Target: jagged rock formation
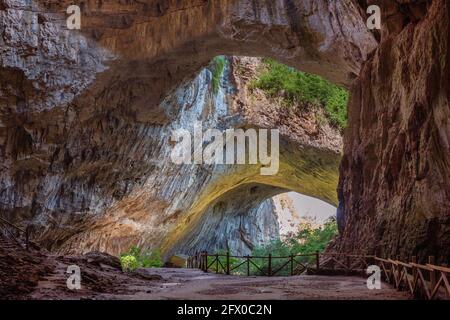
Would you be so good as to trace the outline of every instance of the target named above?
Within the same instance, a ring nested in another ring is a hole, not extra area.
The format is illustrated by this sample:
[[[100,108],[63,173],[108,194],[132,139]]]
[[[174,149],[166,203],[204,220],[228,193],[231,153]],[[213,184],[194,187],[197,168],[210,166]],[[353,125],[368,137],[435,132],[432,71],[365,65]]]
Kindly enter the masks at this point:
[[[224,251],[228,251],[236,255],[245,255],[250,254],[255,247],[267,245],[274,240],[279,239],[279,224],[273,201],[270,197],[283,190],[263,185],[247,185],[235,189],[220,197],[220,199],[213,202],[203,214],[200,222],[196,223],[194,228],[183,240],[181,245],[174,250],[179,251],[183,251],[187,253],[192,253],[205,250],[212,253]]]
[[[339,218],[342,234],[339,248],[343,250],[377,252],[381,255],[391,256],[400,255],[406,257],[414,254],[424,258],[429,254],[435,255],[442,262],[448,261],[450,254],[450,153],[449,99],[450,89],[449,19],[450,10],[448,1],[436,0],[432,1],[381,1],[387,19],[382,28],[380,45],[362,69],[360,76],[352,91],[353,97],[349,107],[350,126],[345,135],[345,153],[342,163],[339,193],[341,202]]]
[[[228,249],[237,254],[248,253],[255,245],[263,245],[278,237],[277,217],[265,200],[278,193],[293,190],[318,197],[336,204],[335,190],[337,183],[337,173],[340,157],[341,137],[337,130],[321,123],[316,115],[321,110],[290,110],[287,114],[282,106],[270,102],[263,92],[248,92],[251,75],[255,73],[260,63],[258,59],[234,58],[225,69],[218,92],[214,93],[211,84],[211,72],[205,68],[194,81],[181,87],[163,102],[181,110],[178,118],[166,126],[147,126],[149,134],[141,138],[145,140],[145,155],[156,167],[146,178],[144,185],[135,188],[131,194],[108,208],[105,214],[97,215],[93,219],[85,218],[81,225],[77,226],[81,232],[65,240],[63,245],[56,247],[63,252],[100,250],[116,253],[125,251],[127,247],[137,243],[146,246],[161,246],[166,257],[176,253],[189,253],[204,249],[211,251]],[[169,158],[173,146],[169,143],[172,132],[179,128],[192,129],[194,122],[202,119],[204,127],[233,128],[245,127],[280,128],[281,136],[281,162],[279,175],[271,176],[260,176],[260,166],[240,165],[174,165]],[[56,235],[50,231],[46,236],[50,238]],[[242,78],[241,73],[249,78]]]
[[[237,166],[215,167],[210,184],[204,185],[201,195],[193,204],[185,218],[178,225],[163,244],[163,248],[172,247],[168,252],[184,251],[188,248],[199,248],[211,251],[215,249],[230,249],[237,253],[248,253],[256,245],[263,245],[278,237],[278,226],[276,214],[272,212],[269,216],[265,203],[260,207],[261,203],[275,195],[291,189],[336,204],[335,182],[337,178],[336,166],[340,160],[341,137],[338,130],[320,122],[322,110],[303,108],[287,110],[284,106],[270,99],[262,91],[249,89],[249,85],[260,64],[259,59],[245,58],[234,58],[231,65],[233,71],[230,77],[234,80],[235,94],[229,96],[229,101],[233,101],[233,117],[229,118],[235,127],[279,128],[281,136],[280,157],[280,172],[274,176],[260,176],[259,166]],[[257,214],[266,211],[266,218],[262,219]],[[265,223],[265,230],[261,235],[261,223]],[[222,223],[225,216],[227,223]],[[221,231],[227,231],[223,235]]]
[[[140,294],[144,294],[159,289],[164,282],[161,276],[148,274],[141,270],[130,273],[123,272],[118,258],[107,254],[95,252],[80,256],[56,256],[44,250],[37,251],[33,249],[28,251],[10,238],[0,233],[0,296],[2,300],[12,300],[45,299],[49,300],[94,299],[101,300],[114,298],[121,299],[130,299]],[[68,266],[78,265],[82,271],[80,290],[69,290],[67,286],[68,274],[67,275]]]
[[[254,1],[165,1],[128,2],[104,1],[100,3],[83,2],[82,31],[70,31],[65,28],[65,11],[70,1],[41,1],[1,0],[1,122],[0,133],[2,166],[0,196],[3,215],[15,222],[31,221],[35,227],[34,236],[50,248],[64,251],[102,249],[116,254],[140,238],[142,243],[163,244],[168,248],[193,226],[185,221],[205,211],[212,201],[242,183],[266,183],[311,194],[332,202],[337,200],[333,191],[336,182],[337,144],[320,156],[324,164],[319,172],[311,172],[297,179],[294,172],[306,169],[311,160],[317,162],[315,148],[321,141],[302,138],[284,146],[285,164],[279,177],[273,181],[259,181],[256,175],[257,169],[244,176],[237,170],[227,175],[227,181],[220,180],[205,168],[163,168],[160,159],[167,159],[160,136],[162,131],[169,131],[190,104],[202,98],[184,96],[183,87],[175,93],[168,94],[218,54],[244,54],[273,56],[304,70],[318,73],[338,82],[348,83],[351,74],[356,74],[374,42],[359,20],[357,6],[324,1],[315,5],[303,1],[275,2],[253,5]],[[290,137],[301,137],[302,133],[315,132],[313,123]],[[305,144],[306,148],[298,150],[297,143]],[[340,28],[344,21],[349,22],[347,28]],[[289,124],[289,116],[284,116],[285,123]],[[172,101],[180,97],[187,101]],[[329,8],[335,13],[330,17]],[[273,119],[284,115],[279,113]]]
[[[297,191],[334,202],[336,144],[332,143],[322,150],[320,146],[328,137],[326,132],[319,132],[300,115],[295,126],[300,132],[290,132],[292,117],[281,112],[265,114],[266,104],[251,117],[245,107],[250,104],[238,95],[231,110],[242,114],[246,122],[259,126],[285,124],[281,174],[271,180],[260,178],[255,171],[210,171],[205,168],[182,167],[176,170],[162,165],[155,155],[166,155],[165,143],[159,139],[163,131],[172,128],[197,97],[183,95],[181,87],[215,56],[220,54],[274,57],[301,70],[319,74],[335,82],[353,86],[349,128],[346,133],[345,154],[341,169],[339,220],[342,236],[337,246],[344,250],[380,251],[386,254],[436,253],[449,256],[449,176],[448,115],[449,71],[448,36],[449,10],[447,1],[380,0],[384,20],[382,33],[374,35],[368,31],[362,18],[365,7],[374,1],[289,0],[263,1],[242,0],[94,1],[82,1],[82,31],[65,30],[64,11],[72,1],[50,1],[0,0],[0,159],[0,204],[3,215],[16,222],[33,221],[37,230],[35,234],[51,248],[66,251],[95,248],[116,253],[139,236],[143,243],[162,244],[167,253],[178,248],[214,203],[227,193],[246,184],[260,184]],[[381,41],[377,50],[370,54],[377,44],[375,37]],[[178,96],[190,102],[174,101]]]
[[[200,216],[214,200],[243,183],[268,183],[277,187],[285,187],[335,201],[333,189],[336,182],[337,144],[323,154],[324,166],[319,168],[321,173],[331,172],[316,179],[314,171],[301,178],[319,183],[301,186],[293,173],[317,156],[309,140],[302,141],[308,148],[289,152],[295,147],[286,143],[287,156],[282,173],[273,181],[255,181],[257,169],[244,175],[241,170],[213,175],[207,168],[177,167],[166,166],[169,149],[164,138],[183,118],[190,106],[210,103],[214,98],[189,95],[205,92],[206,74],[164,99],[168,91],[176,87],[218,53],[259,53],[267,50],[260,44],[273,42],[271,54],[309,70],[326,74],[337,81],[346,82],[348,73],[355,73],[367,52],[367,44],[363,42],[359,51],[345,44],[344,39],[354,44],[357,38],[369,38],[366,32],[338,29],[332,38],[325,31],[343,19],[353,19],[346,10],[356,10],[351,6],[337,6],[336,16],[329,19],[325,1],[320,9],[302,5],[298,10],[311,11],[310,30],[293,22],[300,14],[289,5],[268,4],[255,8],[250,2],[222,1],[218,2],[167,1],[162,7],[158,1],[120,3],[105,0],[98,6],[91,2],[83,3],[82,32],[65,30],[62,12],[67,8],[68,2],[3,0],[1,4],[3,49],[1,53],[2,79],[14,79],[2,82],[1,136],[2,140],[1,199],[3,215],[16,222],[31,221],[35,227],[35,237],[50,248],[68,252],[98,249],[116,253],[124,250],[139,239],[140,244],[163,245],[167,249],[194,226],[186,221]],[[251,27],[255,18],[265,22],[258,27],[266,36],[249,36],[247,22]],[[212,122],[223,110],[223,97],[219,93]],[[299,36],[308,34],[312,42],[300,43]],[[191,116],[198,117],[203,108],[194,108]],[[316,41],[322,44],[321,50],[310,45]],[[306,159],[303,163],[289,163],[298,158]],[[339,62],[331,62],[330,56],[339,57]],[[263,30],[278,30],[270,35]]]

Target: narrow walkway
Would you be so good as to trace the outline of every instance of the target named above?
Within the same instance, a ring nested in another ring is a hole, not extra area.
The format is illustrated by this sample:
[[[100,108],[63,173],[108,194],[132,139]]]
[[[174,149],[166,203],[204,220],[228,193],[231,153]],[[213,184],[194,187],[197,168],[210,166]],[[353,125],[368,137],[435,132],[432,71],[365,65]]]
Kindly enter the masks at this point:
[[[158,289],[154,288],[151,293],[137,292],[130,299],[218,299],[252,300],[265,299],[273,300],[280,299],[290,299],[294,300],[305,299],[341,299],[345,300],[358,299],[371,299],[402,300],[409,299],[407,292],[400,292],[384,284],[381,290],[368,290],[366,284],[366,280],[360,277],[344,276],[314,276],[310,275],[289,277],[241,277],[210,274],[206,274],[201,271],[192,269],[146,269],[145,273],[162,276],[164,280]]]

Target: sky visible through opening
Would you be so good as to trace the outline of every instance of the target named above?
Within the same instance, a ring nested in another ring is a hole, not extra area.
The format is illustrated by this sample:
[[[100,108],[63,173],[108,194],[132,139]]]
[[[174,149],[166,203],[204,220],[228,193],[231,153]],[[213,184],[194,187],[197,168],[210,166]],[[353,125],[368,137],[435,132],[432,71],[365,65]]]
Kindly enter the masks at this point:
[[[321,200],[307,196],[294,192],[290,192],[276,196],[273,198],[280,226],[280,236],[284,236],[290,233],[298,231],[299,224],[305,221],[311,221],[315,224],[319,225],[323,225],[325,221],[331,217],[336,217],[336,207],[333,206]]]

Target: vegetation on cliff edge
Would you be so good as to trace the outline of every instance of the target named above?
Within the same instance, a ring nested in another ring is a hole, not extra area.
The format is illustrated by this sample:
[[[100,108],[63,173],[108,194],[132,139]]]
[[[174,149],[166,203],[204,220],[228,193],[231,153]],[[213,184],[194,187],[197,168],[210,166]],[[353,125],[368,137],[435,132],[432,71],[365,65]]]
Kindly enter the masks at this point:
[[[301,72],[271,59],[263,59],[265,68],[252,83],[251,87],[260,89],[266,92],[270,97],[282,97],[287,106],[296,106],[302,103],[307,102],[322,107],[325,111],[330,123],[342,130],[347,126],[347,106],[349,94],[346,90],[327,81],[319,76]]]
[[[212,73],[212,86],[214,94],[217,94],[219,90],[220,86],[220,81],[226,66],[226,58],[223,56],[216,56],[211,63],[210,68],[210,69]]]

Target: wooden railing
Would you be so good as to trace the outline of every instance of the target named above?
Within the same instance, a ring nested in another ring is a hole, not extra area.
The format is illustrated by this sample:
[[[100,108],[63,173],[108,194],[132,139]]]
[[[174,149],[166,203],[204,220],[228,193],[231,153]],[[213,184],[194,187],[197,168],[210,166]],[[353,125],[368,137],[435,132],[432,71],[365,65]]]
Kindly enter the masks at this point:
[[[16,225],[1,217],[0,218],[0,231],[4,233],[9,238],[13,241],[27,250],[29,250],[30,247],[34,249],[39,249],[39,245],[30,240],[30,236],[31,230],[30,226],[24,229],[19,227]]]
[[[435,299],[436,297],[450,299],[450,287],[449,283],[450,269],[449,267],[435,265],[435,258],[430,256],[426,265],[418,264],[415,257],[411,257],[411,262],[407,263],[398,260],[384,259],[377,257],[374,258],[382,270],[385,281],[392,285],[399,290],[408,290],[413,297],[429,300]]]
[[[409,262],[402,261],[397,256],[395,260],[382,258],[372,255],[357,255],[337,253],[326,253],[321,255],[321,272],[333,273],[328,271],[333,270],[348,272],[355,272],[367,276],[366,271],[369,265],[376,265],[380,268],[382,275],[381,279],[400,291],[409,291],[410,295],[415,298],[430,300],[437,298],[444,299],[450,299],[450,286],[449,284],[450,270],[447,266],[440,266],[436,265],[435,256],[429,256],[427,264],[419,264],[416,257],[411,257]]]
[[[314,261],[314,266],[319,269],[319,252],[308,254],[301,254],[286,256],[273,256],[269,254],[269,256],[233,256],[228,252],[225,254],[209,254],[204,251],[188,258],[186,267],[199,269],[205,272],[209,272],[222,273],[228,275],[233,273],[248,276],[253,275],[266,276],[270,277],[280,275],[300,275],[307,271],[311,265],[311,261]],[[305,262],[305,258],[310,261]]]
[[[187,268],[197,268],[206,272],[213,272],[226,274],[269,276],[285,275],[292,276],[307,273],[335,275],[340,274],[360,274],[367,277],[367,268],[371,265],[376,265],[380,268],[383,280],[397,289],[403,291],[408,291],[414,298],[430,300],[435,299],[450,299],[450,286],[449,282],[450,267],[436,265],[434,256],[428,257],[428,264],[419,264],[416,257],[411,257],[410,262],[402,262],[398,257],[394,260],[386,259],[371,255],[360,255],[340,253],[313,253],[280,257],[270,255],[265,257],[251,256],[233,256],[228,253],[224,254],[210,254],[204,251],[188,258]],[[266,262],[258,265],[254,260],[262,260]],[[274,264],[274,260],[279,262]]]

